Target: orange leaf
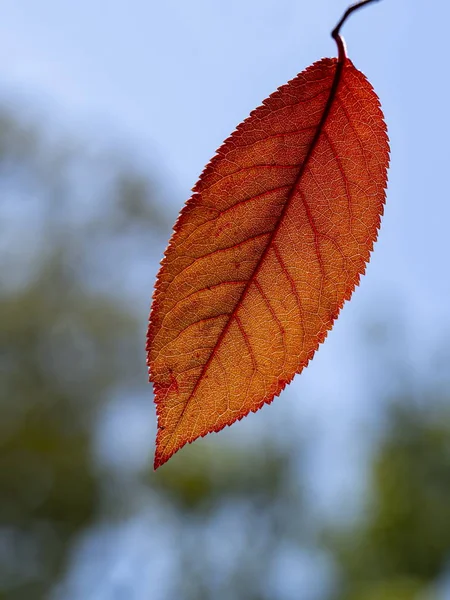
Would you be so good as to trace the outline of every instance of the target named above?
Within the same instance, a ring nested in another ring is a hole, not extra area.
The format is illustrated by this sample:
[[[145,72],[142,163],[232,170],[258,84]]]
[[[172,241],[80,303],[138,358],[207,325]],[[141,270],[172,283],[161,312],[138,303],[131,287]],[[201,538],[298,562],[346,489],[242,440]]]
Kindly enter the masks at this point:
[[[384,203],[389,150],[385,124],[377,96],[363,74],[348,60],[339,28],[353,8],[349,10],[333,33],[339,48],[339,59],[322,59],[277,90],[236,129],[205,168],[177,222],[158,276],[148,331],[148,363],[157,406],[158,426],[155,468],[167,461],[180,447],[211,431],[217,431],[268,403],[307,365],[363,274],[378,231]]]

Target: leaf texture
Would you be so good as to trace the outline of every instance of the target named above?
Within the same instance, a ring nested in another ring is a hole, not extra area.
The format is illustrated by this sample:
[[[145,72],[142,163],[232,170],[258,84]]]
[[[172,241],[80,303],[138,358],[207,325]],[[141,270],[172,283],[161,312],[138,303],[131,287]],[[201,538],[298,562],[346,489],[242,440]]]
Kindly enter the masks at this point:
[[[318,61],[274,93],[235,130],[206,167],[177,221],[159,273],[150,318],[147,349],[150,378],[153,383],[158,422],[155,468],[167,461],[180,447],[211,431],[217,431],[268,403],[307,365],[363,274],[377,235],[384,204],[389,152],[386,128],[377,96],[363,74],[346,58]]]

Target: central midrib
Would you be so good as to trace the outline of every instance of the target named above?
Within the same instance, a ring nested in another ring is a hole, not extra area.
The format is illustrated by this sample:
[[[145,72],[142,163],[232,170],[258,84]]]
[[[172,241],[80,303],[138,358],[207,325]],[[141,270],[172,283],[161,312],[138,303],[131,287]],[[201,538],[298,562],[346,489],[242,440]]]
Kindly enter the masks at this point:
[[[250,287],[258,274],[260,269],[264,262],[268,252],[281,225],[306,168],[321,135],[336,96],[346,58],[342,59],[338,59],[336,65],[336,69],[328,98],[321,118],[318,125],[303,162],[300,167],[299,172],[292,186],[292,189],[281,212],[275,223],[274,229],[269,238],[266,246],[260,257],[241,294],[240,297],[223,328],[211,352],[200,373],[195,385],[186,401],[182,411],[177,420],[177,423],[171,433],[172,436],[179,426],[182,420],[186,410],[191,400],[198,388],[206,372],[229,329]]]

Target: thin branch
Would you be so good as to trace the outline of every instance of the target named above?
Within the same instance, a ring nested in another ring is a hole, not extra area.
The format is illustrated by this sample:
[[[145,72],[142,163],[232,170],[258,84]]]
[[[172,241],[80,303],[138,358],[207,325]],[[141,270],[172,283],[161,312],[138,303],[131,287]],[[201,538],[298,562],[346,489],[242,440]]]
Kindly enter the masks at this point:
[[[349,7],[344,14],[341,19],[331,33],[332,38],[335,40],[338,47],[339,57],[339,61],[343,62],[347,57],[345,41],[340,34],[340,30],[343,25],[350,15],[357,10],[368,4],[380,0],[362,0],[354,4]]]

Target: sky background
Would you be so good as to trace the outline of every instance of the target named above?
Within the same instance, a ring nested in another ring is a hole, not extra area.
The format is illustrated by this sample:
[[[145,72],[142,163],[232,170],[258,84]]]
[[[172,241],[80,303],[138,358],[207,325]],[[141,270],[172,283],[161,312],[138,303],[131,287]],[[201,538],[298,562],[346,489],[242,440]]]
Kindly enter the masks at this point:
[[[19,103],[32,113],[79,132],[96,130],[107,139],[128,141],[148,159],[148,170],[171,189],[168,209],[175,215],[202,169],[220,143],[261,100],[311,62],[336,53],[329,33],[348,1],[237,0],[212,2],[207,0],[154,2],[142,0],[76,0],[1,0],[0,5],[0,91],[12,103]],[[392,151],[388,203],[380,240],[369,271],[371,281],[365,283],[358,297],[373,296],[376,288],[398,296],[413,314],[436,322],[448,315],[449,277],[445,276],[447,268],[446,236],[449,211],[447,177],[449,120],[446,116],[448,89],[446,40],[450,8],[443,0],[430,4],[409,0],[386,0],[366,8],[352,17],[344,28],[350,56],[358,68],[366,73],[381,98],[389,129]]]
[[[167,210],[174,219],[203,168],[221,142],[264,98],[315,60],[337,54],[330,32],[349,3],[345,0],[165,0],[0,0],[0,94],[5,101],[48,124],[48,128],[62,129],[81,137],[94,135],[110,144],[128,145],[158,185],[163,186]],[[348,498],[358,462],[351,439],[370,432],[371,398],[365,393],[369,378],[360,344],[372,319],[387,318],[397,339],[402,358],[415,369],[434,360],[434,350],[450,333],[450,245],[449,142],[450,138],[448,56],[449,3],[443,0],[432,3],[416,0],[382,0],[353,15],[343,30],[351,60],[367,75],[381,99],[391,142],[391,162],[386,210],[378,242],[365,278],[311,365],[269,409],[297,415],[317,433],[313,488],[320,489],[325,509],[335,505],[336,490]],[[143,271],[136,299],[145,314],[148,310],[154,271]],[[234,427],[240,431],[250,430],[246,420]],[[378,385],[389,385],[381,372]],[[367,365],[373,370],[387,365]]]

